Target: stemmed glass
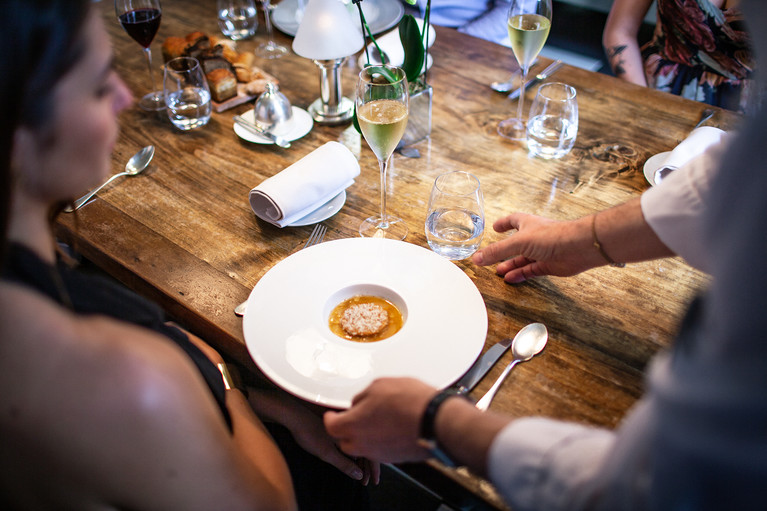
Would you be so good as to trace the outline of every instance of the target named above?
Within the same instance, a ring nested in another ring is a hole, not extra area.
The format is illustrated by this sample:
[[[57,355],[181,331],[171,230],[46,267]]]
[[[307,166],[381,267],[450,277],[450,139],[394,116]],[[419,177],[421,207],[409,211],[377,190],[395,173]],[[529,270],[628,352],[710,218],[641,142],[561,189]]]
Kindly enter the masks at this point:
[[[380,193],[381,197],[380,216],[367,218],[358,229],[362,237],[382,237],[403,240],[408,232],[408,228],[402,219],[388,215],[386,211],[386,178],[392,153],[401,139],[407,125],[409,104],[408,85],[405,74],[401,68],[392,66],[371,66],[362,70],[359,74],[356,96],[356,109],[357,117],[363,136],[378,159],[380,170]]]
[[[287,54],[288,52],[287,48],[276,43],[273,39],[273,32],[271,20],[271,12],[274,7],[272,0],[259,0],[262,6],[264,13],[265,25],[268,39],[266,43],[260,44],[256,50],[256,54],[260,57],[270,59],[279,58]]]
[[[143,47],[147,62],[152,86],[152,91],[141,98],[138,104],[143,109],[149,111],[158,111],[166,107],[162,91],[157,88],[152,66],[152,59],[150,45],[160,26],[162,11],[159,0],[115,0],[115,11],[121,25],[130,36]]]
[[[508,13],[507,24],[512,50],[522,70],[523,76],[521,84],[526,84],[529,69],[543,47],[550,31],[552,14],[552,0],[512,0]],[[519,97],[516,118],[510,118],[500,122],[497,129],[500,135],[513,140],[526,140],[526,123],[523,117],[524,90]]]
[[[227,37],[235,41],[250,38],[255,34],[257,27],[257,11],[253,0],[217,0],[218,20],[222,33]]]

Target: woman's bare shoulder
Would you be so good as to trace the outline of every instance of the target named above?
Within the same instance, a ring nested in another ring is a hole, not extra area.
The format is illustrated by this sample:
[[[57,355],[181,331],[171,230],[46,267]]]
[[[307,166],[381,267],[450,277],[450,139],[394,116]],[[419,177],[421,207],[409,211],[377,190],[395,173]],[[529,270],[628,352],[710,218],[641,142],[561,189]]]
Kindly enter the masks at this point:
[[[9,455],[0,461],[0,473],[6,468],[1,465],[22,461],[27,464],[30,484],[37,484],[44,478],[55,489],[57,482],[69,483],[82,477],[87,487],[112,499],[135,499],[138,489],[161,491],[164,499],[169,471],[190,484],[184,485],[191,496],[196,482],[205,478],[196,467],[225,466],[231,459],[231,440],[223,420],[202,378],[183,352],[170,342],[152,332],[103,317],[79,317],[30,290],[0,282],[0,385],[5,390],[0,396],[0,409],[10,411],[0,417],[1,444]],[[66,478],[53,470],[58,466],[67,466]],[[44,461],[35,465],[35,456]]]

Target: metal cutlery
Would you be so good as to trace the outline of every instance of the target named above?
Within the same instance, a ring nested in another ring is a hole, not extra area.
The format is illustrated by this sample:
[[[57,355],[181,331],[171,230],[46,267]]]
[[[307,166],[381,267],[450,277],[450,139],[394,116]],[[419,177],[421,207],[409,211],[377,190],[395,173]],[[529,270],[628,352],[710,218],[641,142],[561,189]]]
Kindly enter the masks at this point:
[[[321,243],[324,239],[327,229],[323,224],[316,224],[309,238],[302,249]],[[247,310],[247,300],[234,307],[234,313],[238,316],[244,316]]]
[[[512,343],[512,338],[507,338],[495,344],[482,355],[469,369],[452,387],[456,389],[462,394],[467,394],[477,385],[496,363],[508,350]]]
[[[563,64],[561,60],[556,60],[533,78],[529,80],[521,87],[511,92],[508,96],[509,99],[516,99],[528,88],[544,80],[550,76],[560,68]]]
[[[111,177],[101,185],[75,201],[73,206],[67,206],[63,211],[70,213],[80,208],[93,198],[100,190],[117,178],[123,176],[134,176],[144,171],[148,166],[154,155],[155,149],[152,144],[143,148],[130,158],[125,167],[125,171],[116,174]]]
[[[498,92],[508,92],[512,90],[517,79],[517,78],[521,73],[521,69],[517,69],[506,81],[501,82],[497,81],[491,83],[490,86],[492,89]]]
[[[288,148],[291,146],[291,142],[249,121],[238,115],[235,115],[233,119],[235,123],[254,134],[265,137],[273,142],[277,145],[284,148]]]
[[[487,410],[489,406],[505,379],[508,375],[513,367],[520,362],[529,360],[540,352],[545,347],[548,337],[548,332],[545,326],[541,323],[533,323],[526,326],[519,331],[512,342],[512,350],[514,357],[513,361],[509,364],[487,393],[476,403],[476,407],[483,411]]]

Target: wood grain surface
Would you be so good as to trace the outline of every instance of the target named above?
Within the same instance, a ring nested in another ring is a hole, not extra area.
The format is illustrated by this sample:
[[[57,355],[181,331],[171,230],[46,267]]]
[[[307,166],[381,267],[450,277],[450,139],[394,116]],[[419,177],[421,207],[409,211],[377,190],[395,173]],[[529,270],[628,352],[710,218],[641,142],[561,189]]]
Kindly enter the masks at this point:
[[[232,117],[253,108],[251,103],[214,115],[206,127],[186,134],[173,129],[165,113],[147,113],[135,106],[120,114],[121,132],[112,160],[115,173],[141,147],[154,143],[157,152],[149,170],[139,176],[115,182],[74,215],[61,216],[56,232],[111,275],[165,307],[174,318],[256,373],[244,343],[241,319],[232,314],[234,306],[243,301],[264,273],[307,241],[312,226],[279,228],[255,218],[247,202],[249,190],[326,142],[341,141],[357,155],[363,172],[348,190],[345,208],[325,222],[328,240],[357,236],[359,221],[378,212],[379,174],[375,156],[353,127],[317,125],[288,149],[246,142],[234,135]],[[509,49],[438,26],[429,81],[434,87],[433,130],[430,139],[416,145],[422,157],[415,159],[395,154],[388,184],[390,210],[406,219],[411,232],[405,241],[427,247],[423,228],[432,181],[442,172],[461,169],[476,174],[483,187],[487,225],[482,245],[504,238],[489,227],[500,216],[516,210],[562,219],[576,218],[626,201],[649,188],[641,169],[647,157],[671,149],[685,138],[706,106],[567,65],[552,77],[576,87],[581,120],[574,150],[561,160],[547,161],[528,157],[525,147],[496,135],[497,122],[514,114],[517,104],[490,89],[488,83],[505,77],[517,66]],[[486,347],[515,333],[528,322],[546,323],[551,337],[543,354],[515,369],[491,407],[516,416],[539,415],[614,428],[643,391],[642,373],[649,358],[672,341],[688,301],[707,284],[707,277],[675,258],[616,268],[603,267],[571,278],[543,278],[520,285],[506,285],[491,268],[476,267],[467,261],[455,263],[475,282],[487,305],[489,325]],[[215,1],[164,0],[161,28],[152,46],[157,83],[161,83],[161,43],[167,36],[181,36],[196,30],[218,35]],[[319,72],[313,63],[292,53],[279,60],[256,60],[256,64],[275,77],[293,105],[305,108],[319,96]],[[99,3],[114,45],[116,68],[138,98],[149,90],[149,80],[141,49],[118,25],[111,2]],[[504,508],[489,484],[466,473],[429,464],[496,507]],[[342,70],[344,94],[352,98],[358,70],[355,57],[348,59]],[[719,109],[709,124],[728,129],[738,126],[739,116]],[[265,39],[262,22],[254,39],[238,42],[239,50],[251,51]],[[472,394],[481,397],[506,363],[496,366]],[[275,31],[278,42],[290,46],[291,39]],[[549,64],[543,57],[532,73]],[[531,103],[534,91],[527,91],[526,106]]]

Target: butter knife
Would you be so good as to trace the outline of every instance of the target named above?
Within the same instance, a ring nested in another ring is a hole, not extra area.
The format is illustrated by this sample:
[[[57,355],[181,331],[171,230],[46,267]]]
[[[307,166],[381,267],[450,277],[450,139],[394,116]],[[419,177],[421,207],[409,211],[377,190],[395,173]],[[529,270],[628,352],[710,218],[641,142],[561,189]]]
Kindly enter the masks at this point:
[[[507,338],[497,343],[487,350],[452,387],[457,390],[462,394],[468,394],[482,379],[510,347],[513,339]]]
[[[562,60],[556,60],[533,78],[529,80],[521,87],[511,92],[508,96],[509,99],[517,99],[520,95],[522,91],[544,80],[550,76],[562,66]]]
[[[285,148],[289,148],[291,145],[290,141],[272,133],[249,121],[238,115],[234,115],[234,122],[248,131],[257,135],[267,138],[279,146]]]

